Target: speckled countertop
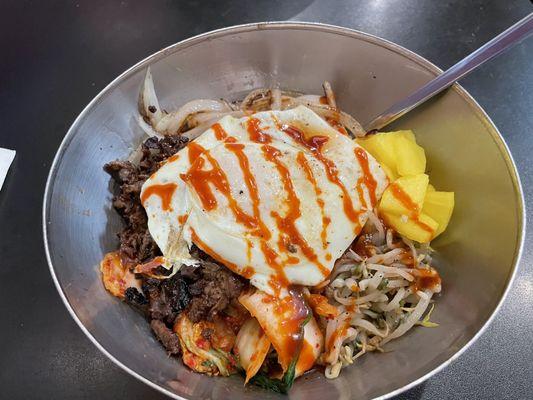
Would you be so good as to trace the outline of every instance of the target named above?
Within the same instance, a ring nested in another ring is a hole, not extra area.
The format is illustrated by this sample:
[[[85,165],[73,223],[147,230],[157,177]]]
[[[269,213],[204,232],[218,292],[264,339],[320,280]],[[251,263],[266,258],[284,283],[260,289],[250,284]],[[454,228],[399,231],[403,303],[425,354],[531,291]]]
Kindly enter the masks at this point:
[[[109,82],[132,64],[163,47],[190,36],[217,28],[248,22],[275,20],[317,21],[354,28],[388,39],[420,54],[442,68],[446,68],[533,10],[530,1],[400,0],[328,1],[311,0],[225,1],[60,1],[38,2],[23,0],[0,4],[0,111],[0,147],[15,148],[18,153],[0,195],[0,316],[0,399],[161,399],[165,397],[121,371],[91,344],[67,313],[52,283],[44,255],[41,231],[41,204],[45,181],[54,153],[72,121],[88,102]],[[398,399],[532,399],[533,394],[533,234],[529,229],[516,280],[500,312],[482,337],[450,366],[421,385],[401,395]],[[533,213],[533,38],[483,67],[461,82],[492,118],[510,147],[522,179],[529,221]]]

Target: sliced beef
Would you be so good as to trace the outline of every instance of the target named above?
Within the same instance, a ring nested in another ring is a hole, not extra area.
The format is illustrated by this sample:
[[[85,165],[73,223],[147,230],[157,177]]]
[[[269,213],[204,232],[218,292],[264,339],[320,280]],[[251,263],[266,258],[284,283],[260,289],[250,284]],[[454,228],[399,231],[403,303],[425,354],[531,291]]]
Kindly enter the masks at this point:
[[[152,259],[157,256],[161,255],[160,251],[155,242],[152,238],[148,230],[136,230],[133,228],[124,228],[118,235],[120,242],[120,251],[122,259],[133,266]]]
[[[104,170],[109,173],[118,185],[119,189],[113,200],[113,206],[125,222],[125,227],[118,235],[120,242],[120,251],[123,261],[127,264],[134,266],[161,254],[147,229],[147,217],[144,209],[140,201],[140,194],[143,184],[149,176],[157,170],[163,161],[184,147],[188,139],[174,136],[168,136],[162,139],[153,137],[146,140],[141,147],[142,156],[138,166],[128,161],[114,161],[104,165]]]
[[[153,319],[150,323],[150,325],[155,335],[165,348],[169,355],[175,355],[179,354],[181,350],[178,336],[169,328],[167,327],[165,323],[160,320]]]
[[[162,140],[155,137],[152,137],[148,139],[143,143],[141,148],[142,156],[139,164],[139,168],[141,172],[149,176],[159,168],[161,162],[165,160],[187,145],[188,139],[184,137],[176,136],[165,136]]]
[[[125,302],[134,308],[137,309],[143,313],[147,312],[148,301],[144,295],[135,287],[129,287],[125,290],[125,294],[124,298]]]
[[[189,318],[192,322],[198,322],[202,320],[211,320],[228,306],[230,302],[238,297],[245,286],[245,282],[241,278],[224,267],[209,261],[204,261],[201,266],[194,271],[197,275],[198,279],[188,287],[192,298],[190,304],[187,314]]]
[[[151,321],[152,330],[170,354],[178,354],[180,350],[178,337],[171,329],[177,316],[185,311],[193,322],[211,320],[237,298],[246,285],[244,280],[216,262],[196,247],[190,250],[193,257],[202,260],[200,267],[182,266],[179,272],[170,278],[161,280],[143,277],[142,293],[134,288],[126,289],[125,302],[144,312]],[[150,138],[141,145],[141,159],[138,165],[125,161],[114,161],[105,165],[103,169],[112,176],[118,186],[118,191],[113,200],[113,205],[126,224],[119,234],[121,259],[132,268],[136,265],[150,260],[159,255],[160,251],[148,231],[146,213],[140,201],[140,195],[143,183],[160,167],[162,161],[173,155],[187,144],[187,139],[174,136],[168,136],[162,139]],[[211,333],[207,331],[203,333],[207,338]]]
[[[149,304],[148,309],[150,318],[164,321],[168,325],[172,326],[176,318],[189,304],[191,298],[188,284],[184,278],[178,273],[172,277],[164,280],[152,279],[146,279],[143,285],[143,291],[148,300]]]

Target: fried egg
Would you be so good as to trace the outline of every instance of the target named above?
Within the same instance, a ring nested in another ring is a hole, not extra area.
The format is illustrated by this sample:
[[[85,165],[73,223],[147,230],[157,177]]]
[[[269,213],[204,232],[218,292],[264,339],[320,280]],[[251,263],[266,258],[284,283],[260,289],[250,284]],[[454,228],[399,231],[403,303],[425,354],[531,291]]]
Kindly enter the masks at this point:
[[[335,263],[359,233],[388,183],[385,173],[373,157],[348,137],[335,129],[308,108],[300,106],[290,110],[260,112],[240,119],[225,116],[204,133],[166,161],[142,186],[141,200],[148,216],[148,228],[168,263],[192,265],[196,263],[189,251],[193,244],[236,273],[250,280],[251,284],[271,295],[282,296],[290,284],[313,286],[326,280]]]

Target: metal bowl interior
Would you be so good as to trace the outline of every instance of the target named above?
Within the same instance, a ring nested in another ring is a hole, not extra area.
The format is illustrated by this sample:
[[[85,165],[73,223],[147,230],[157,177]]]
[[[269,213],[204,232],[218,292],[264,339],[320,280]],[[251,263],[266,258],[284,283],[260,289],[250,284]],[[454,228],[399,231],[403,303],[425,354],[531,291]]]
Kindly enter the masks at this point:
[[[339,104],[359,120],[366,121],[435,76],[440,71],[426,60],[392,43],[349,29],[306,23],[268,23],[233,27],[198,36],[162,50],[131,68],[114,81],[94,99],[73,124],[60,147],[49,176],[43,210],[45,243],[52,274],[60,294],[73,317],[92,341],[118,365],[146,383],[175,398],[252,399],[258,395],[258,388],[244,387],[240,377],[212,378],[190,372],[178,359],[168,358],[143,317],[106,292],[100,280],[98,265],[104,253],[115,249],[121,221],[111,207],[112,189],[109,176],[101,169],[107,161],[127,157],[144,136],[135,121],[137,94],[146,66],[151,67],[163,108],[169,110],[193,98],[230,98],[254,88],[279,84],[284,88],[310,93],[320,93],[322,81],[329,80],[335,88]],[[492,123],[471,97],[458,85],[398,121],[395,128],[412,128],[426,150],[431,181],[438,189],[456,191],[456,209],[447,232],[432,243],[437,252],[436,263],[445,283],[432,318],[441,325],[434,329],[418,328],[389,345],[392,352],[367,355],[345,370],[337,380],[326,380],[320,372],[313,372],[296,381],[289,397],[294,399],[351,398],[364,399],[395,394],[420,382],[455,358],[486,326],[500,305],[514,274],[523,239],[523,200],[518,176],[506,146]],[[283,395],[261,391],[261,397],[273,399]]]

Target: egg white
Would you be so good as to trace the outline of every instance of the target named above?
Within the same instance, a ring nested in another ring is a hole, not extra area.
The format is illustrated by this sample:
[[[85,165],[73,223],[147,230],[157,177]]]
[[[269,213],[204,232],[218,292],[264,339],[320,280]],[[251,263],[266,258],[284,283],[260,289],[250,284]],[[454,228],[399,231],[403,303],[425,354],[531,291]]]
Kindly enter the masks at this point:
[[[143,204],[147,213],[149,231],[169,263],[190,265],[195,263],[189,251],[194,242],[201,249],[213,254],[235,272],[247,276],[253,285],[269,294],[277,294],[271,283],[280,275],[268,261],[262,249],[266,245],[277,253],[276,260],[290,284],[313,286],[323,281],[332,269],[335,261],[344,253],[366,221],[371,210],[363,206],[357,190],[363,171],[354,153],[359,146],[349,138],[341,134],[308,108],[301,106],[290,110],[261,112],[252,116],[258,120],[261,131],[272,138],[269,145],[280,152],[278,159],[290,174],[290,181],[300,204],[299,209],[300,215],[295,222],[296,228],[317,257],[315,263],[306,257],[300,246],[291,246],[290,252],[279,247],[281,233],[272,212],[284,217],[288,211],[287,192],[277,167],[272,161],[265,158],[263,144],[252,141],[247,130],[250,117],[237,119],[230,116],[222,118],[218,123],[236,144],[243,144],[242,151],[246,157],[259,194],[259,217],[271,233],[271,238],[266,240],[253,234],[246,226],[238,222],[226,196],[213,185],[209,186],[216,200],[216,208],[207,211],[191,183],[186,182],[179,176],[187,173],[191,167],[189,159],[189,145],[179,152],[171,161],[167,162],[144,183],[141,195],[151,186],[172,183],[178,185],[172,195],[169,209],[164,210],[161,198],[155,194],[147,197]],[[238,159],[225,139],[217,139],[214,129],[210,129],[195,140],[220,165],[230,185],[231,196],[242,211],[249,215],[253,214],[251,195]],[[306,146],[286,133],[282,126],[295,126],[307,136],[321,135],[328,138],[320,153],[333,164],[339,180],[346,190],[353,207],[358,213],[356,222],[347,217],[344,207],[343,190],[329,178],[324,163]],[[371,174],[376,183],[375,196],[379,199],[388,182],[383,170],[372,156],[366,153]],[[319,189],[319,195],[301,165],[301,156],[307,163]],[[371,204],[369,189],[364,185],[359,185],[364,195],[364,203]],[[324,216],[330,220],[326,230],[326,241],[321,237]],[[204,169],[211,169],[210,162],[203,153]]]

